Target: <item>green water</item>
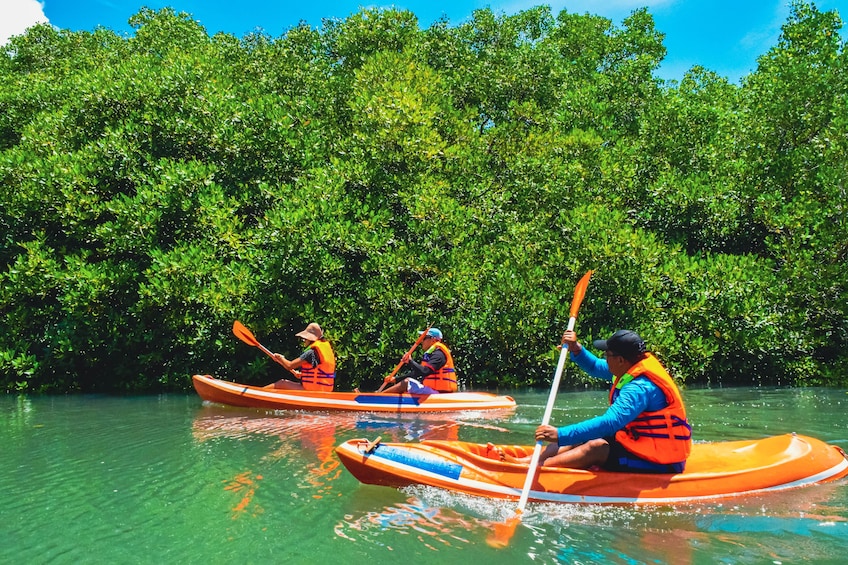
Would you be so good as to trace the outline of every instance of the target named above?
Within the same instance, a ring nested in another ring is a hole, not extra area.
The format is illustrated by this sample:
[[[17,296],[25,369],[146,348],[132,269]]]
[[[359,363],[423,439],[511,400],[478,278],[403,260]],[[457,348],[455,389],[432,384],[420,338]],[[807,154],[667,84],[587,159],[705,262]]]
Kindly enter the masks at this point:
[[[848,544],[848,481],[729,502],[645,509],[531,504],[508,548],[494,551],[484,542],[495,524],[511,516],[516,504],[470,497],[428,488],[394,489],[361,485],[339,463],[331,449],[348,438],[382,436],[385,441],[417,441],[423,438],[454,438],[479,442],[532,443],[532,432],[542,417],[547,391],[514,394],[520,408],[505,413],[399,416],[256,411],[203,404],[195,395],[169,395],[126,398],[98,397],[0,397],[0,563],[356,563],[405,561],[409,563],[679,563],[842,563]],[[738,389],[686,390],[689,413],[697,440],[743,439],[793,432],[814,436],[848,450],[847,395],[843,389]],[[563,424],[601,413],[605,392],[560,392],[551,423]]]

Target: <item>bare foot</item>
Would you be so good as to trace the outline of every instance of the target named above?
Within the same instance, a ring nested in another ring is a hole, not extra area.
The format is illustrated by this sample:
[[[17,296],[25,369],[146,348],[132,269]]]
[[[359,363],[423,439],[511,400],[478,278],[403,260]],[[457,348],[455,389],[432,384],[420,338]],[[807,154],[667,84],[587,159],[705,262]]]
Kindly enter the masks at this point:
[[[489,442],[487,445],[486,456],[487,458],[501,461],[505,461],[505,454],[502,448],[494,445],[493,443]]]

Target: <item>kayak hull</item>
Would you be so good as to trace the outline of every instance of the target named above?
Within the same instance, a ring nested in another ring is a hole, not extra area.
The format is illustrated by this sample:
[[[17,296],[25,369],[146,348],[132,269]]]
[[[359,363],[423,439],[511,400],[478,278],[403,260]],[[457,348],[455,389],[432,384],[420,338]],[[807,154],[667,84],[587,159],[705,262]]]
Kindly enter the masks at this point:
[[[495,410],[514,409],[516,405],[514,398],[481,392],[467,392],[427,395],[384,393],[327,392],[275,389],[251,386],[217,379],[207,375],[193,375],[193,385],[199,396],[206,401],[240,407],[295,410],[351,411],[405,413],[477,410]]]
[[[848,461],[840,448],[794,433],[757,440],[694,444],[685,472],[677,474],[649,474],[539,467],[527,500],[542,502],[602,504],[676,504],[737,497],[800,487],[835,480],[848,475]],[[395,487],[421,484],[484,497],[514,500],[520,499],[529,465],[506,463],[497,459],[497,451],[490,446],[456,441],[426,441],[419,443],[392,443],[372,445],[365,440],[355,439],[339,445],[335,452],[347,469],[362,483]],[[515,457],[530,456],[535,446],[496,446]]]

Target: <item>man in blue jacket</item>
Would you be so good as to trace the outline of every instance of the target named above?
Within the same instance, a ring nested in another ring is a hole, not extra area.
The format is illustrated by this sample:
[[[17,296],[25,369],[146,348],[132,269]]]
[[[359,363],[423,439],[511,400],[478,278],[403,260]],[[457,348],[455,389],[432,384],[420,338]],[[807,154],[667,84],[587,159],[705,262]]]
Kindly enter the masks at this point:
[[[654,356],[646,351],[644,341],[632,330],[619,330],[610,339],[594,341],[594,346],[605,352],[605,359],[598,358],[581,345],[574,331],[565,331],[562,343],[567,346],[574,362],[590,376],[611,382],[610,405],[604,414],[591,419],[558,428],[548,425],[539,426],[535,433],[535,440],[551,442],[541,454],[539,465],[579,468],[597,467],[613,471],[659,473],[676,473],[682,471],[691,448],[691,428],[686,419],[684,406],[678,390],[672,379]],[[504,460],[523,463],[529,462],[529,458],[517,459],[504,456]]]

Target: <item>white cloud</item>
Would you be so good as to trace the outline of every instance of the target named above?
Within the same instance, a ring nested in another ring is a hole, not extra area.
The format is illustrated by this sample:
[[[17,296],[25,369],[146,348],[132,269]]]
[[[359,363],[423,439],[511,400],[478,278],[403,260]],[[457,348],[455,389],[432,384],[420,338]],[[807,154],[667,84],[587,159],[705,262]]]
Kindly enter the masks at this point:
[[[23,34],[28,28],[38,23],[50,23],[44,13],[44,4],[38,0],[0,0],[0,46],[5,45],[10,37]]]

